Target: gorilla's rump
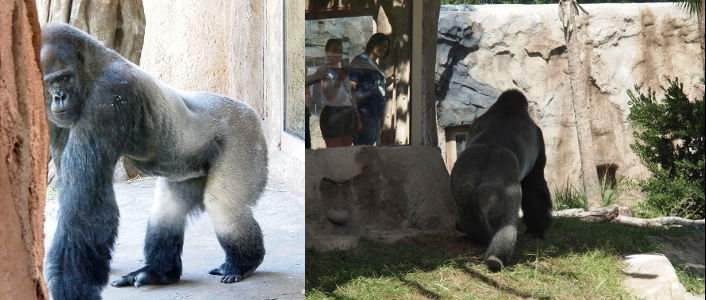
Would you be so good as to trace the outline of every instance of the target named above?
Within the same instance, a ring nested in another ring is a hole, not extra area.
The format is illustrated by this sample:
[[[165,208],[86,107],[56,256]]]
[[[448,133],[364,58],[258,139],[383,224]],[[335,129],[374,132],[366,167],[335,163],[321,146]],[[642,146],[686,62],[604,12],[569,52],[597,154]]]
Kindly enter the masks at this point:
[[[484,245],[488,245],[496,231],[505,224],[517,221],[517,214],[512,215],[506,212],[512,210],[519,211],[522,194],[518,178],[519,167],[518,162],[513,152],[505,148],[485,144],[481,145],[472,145],[462,153],[453,169],[450,184],[451,193],[455,200],[459,222],[462,228],[474,242]]]

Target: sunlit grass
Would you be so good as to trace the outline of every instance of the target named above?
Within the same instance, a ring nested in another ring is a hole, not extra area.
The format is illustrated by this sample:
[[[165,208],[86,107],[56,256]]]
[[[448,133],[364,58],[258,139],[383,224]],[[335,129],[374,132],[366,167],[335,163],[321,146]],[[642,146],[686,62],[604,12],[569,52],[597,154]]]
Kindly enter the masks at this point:
[[[647,228],[639,228],[609,223],[588,223],[569,218],[558,218],[544,240],[537,241],[526,235],[519,236],[515,251],[509,267],[498,273],[489,272],[482,262],[484,248],[470,243],[464,238],[457,236],[428,236],[390,245],[364,240],[355,249],[324,252],[308,249],[306,254],[306,294],[308,299],[521,299],[525,298],[552,299],[631,299],[621,284],[624,278],[620,263],[621,256],[636,253],[659,251],[659,246],[651,242],[648,236],[693,234],[686,229],[666,230]]]

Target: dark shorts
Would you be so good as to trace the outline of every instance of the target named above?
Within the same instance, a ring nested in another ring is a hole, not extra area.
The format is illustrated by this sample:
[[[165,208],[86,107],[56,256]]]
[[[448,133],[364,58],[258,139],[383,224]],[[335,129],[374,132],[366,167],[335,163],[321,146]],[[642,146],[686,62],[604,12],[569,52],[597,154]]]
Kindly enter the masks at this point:
[[[320,126],[323,138],[325,139],[332,138],[340,138],[346,135],[351,136],[355,136],[354,112],[352,106],[325,106],[322,111],[320,117]]]

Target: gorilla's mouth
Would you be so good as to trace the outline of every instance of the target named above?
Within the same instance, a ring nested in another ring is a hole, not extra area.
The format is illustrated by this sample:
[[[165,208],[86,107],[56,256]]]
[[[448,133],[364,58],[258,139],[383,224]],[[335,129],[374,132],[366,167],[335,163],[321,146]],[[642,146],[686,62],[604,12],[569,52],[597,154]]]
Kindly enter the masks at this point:
[[[52,110],[52,118],[56,124],[62,127],[67,127],[72,125],[77,119],[77,113],[75,108],[64,108],[62,109]]]
[[[62,119],[67,117],[70,115],[71,109],[66,109],[62,110],[52,110],[53,115],[59,119]]]
[[[71,116],[75,114],[76,107],[70,103],[58,103],[54,102],[51,106],[51,111],[54,116],[59,119],[69,118]]]

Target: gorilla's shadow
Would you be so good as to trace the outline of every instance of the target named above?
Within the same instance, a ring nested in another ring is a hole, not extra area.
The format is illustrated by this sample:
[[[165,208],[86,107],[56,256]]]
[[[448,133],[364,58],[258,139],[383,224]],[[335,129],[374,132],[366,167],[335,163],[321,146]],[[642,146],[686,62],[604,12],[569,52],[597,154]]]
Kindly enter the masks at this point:
[[[487,271],[483,263],[483,257],[486,247],[471,242],[466,236],[460,233],[456,235],[419,237],[391,244],[362,240],[357,248],[322,252],[312,249],[306,249],[306,291],[316,289],[334,298],[343,298],[335,293],[336,289],[360,277],[377,278],[384,277],[397,279],[405,285],[414,288],[429,299],[439,299],[444,297],[426,288],[427,284],[410,278],[407,274],[415,272],[429,272],[445,266],[451,266],[469,275],[469,280],[478,280],[502,292],[525,298],[537,296],[507,284],[499,282]],[[507,272],[519,267],[534,269],[538,258],[545,263],[552,264],[551,259],[595,251],[601,249],[617,257],[635,253],[659,251],[659,246],[647,237],[649,236],[694,234],[689,230],[668,230],[652,228],[641,228],[611,223],[591,223],[572,218],[555,218],[554,226],[546,232],[545,239],[538,240],[527,234],[522,234],[526,228],[524,224],[518,225],[518,237],[515,251],[510,260]],[[537,267],[537,271],[550,277],[550,271],[543,267]],[[579,274],[563,271],[562,276],[576,278]]]
[[[509,286],[501,284],[497,281],[490,278],[477,271],[473,270],[469,268],[464,264],[457,264],[456,267],[460,269],[481,281],[493,287],[506,293],[513,294],[519,297],[525,298],[542,299],[552,299],[549,297],[538,297],[530,293],[523,292]]]

